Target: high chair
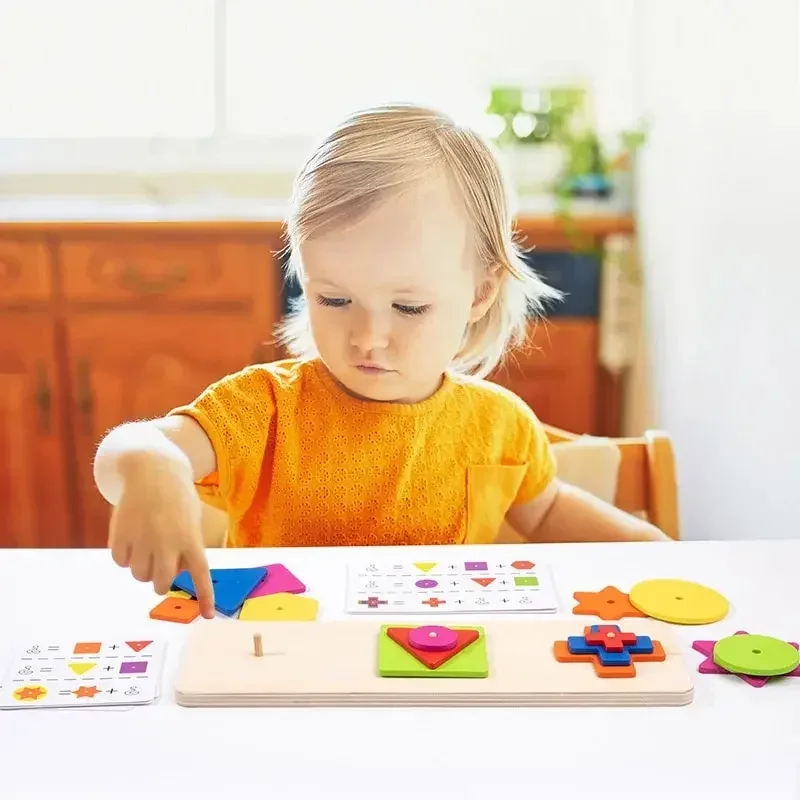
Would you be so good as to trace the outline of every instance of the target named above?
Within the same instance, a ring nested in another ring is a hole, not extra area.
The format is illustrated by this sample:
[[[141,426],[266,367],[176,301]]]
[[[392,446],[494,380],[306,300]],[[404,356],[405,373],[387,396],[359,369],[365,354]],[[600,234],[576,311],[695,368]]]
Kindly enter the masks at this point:
[[[604,439],[580,436],[552,426],[545,426],[548,437],[555,448],[563,454],[585,441],[589,447],[595,442],[598,446],[609,446],[614,448],[618,465],[614,491],[613,504],[621,509],[644,517],[668,536],[676,540],[680,538],[676,468],[672,441],[668,434],[662,431],[646,431],[642,437],[617,438]],[[569,475],[559,474],[570,484]],[[582,457],[576,454],[575,461]]]

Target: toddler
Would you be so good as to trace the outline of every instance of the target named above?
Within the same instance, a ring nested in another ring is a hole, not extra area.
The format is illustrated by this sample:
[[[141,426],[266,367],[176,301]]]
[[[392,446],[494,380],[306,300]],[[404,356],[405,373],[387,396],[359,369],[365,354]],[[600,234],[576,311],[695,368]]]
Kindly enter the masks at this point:
[[[252,366],[214,382],[195,399],[158,420],[130,422],[110,431],[98,448],[93,471],[99,492],[114,506],[108,539],[114,561],[163,595],[180,569],[191,571],[204,616],[213,616],[212,590],[201,534],[201,499],[225,511],[228,521],[227,546],[431,545],[493,542],[504,522],[529,541],[665,540],[656,528],[557,481],[554,458],[541,423],[524,402],[486,378],[509,349],[525,340],[528,323],[557,292],[546,286],[520,258],[512,237],[512,217],[499,167],[486,143],[477,134],[426,108],[400,105],[369,109],[348,117],[320,144],[297,176],[287,222],[291,272],[303,287],[301,301],[278,331],[291,359]]]

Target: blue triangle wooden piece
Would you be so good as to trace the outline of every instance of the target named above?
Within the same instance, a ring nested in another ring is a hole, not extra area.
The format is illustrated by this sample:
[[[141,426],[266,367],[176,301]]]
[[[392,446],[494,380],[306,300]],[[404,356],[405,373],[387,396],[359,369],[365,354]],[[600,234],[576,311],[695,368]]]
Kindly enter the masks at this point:
[[[216,609],[221,613],[228,616],[233,615],[242,605],[252,591],[267,575],[267,567],[253,567],[251,568],[233,568],[211,569],[210,574],[214,591]],[[177,575],[173,582],[174,588],[185,591],[195,597],[195,589],[192,578],[186,570]]]

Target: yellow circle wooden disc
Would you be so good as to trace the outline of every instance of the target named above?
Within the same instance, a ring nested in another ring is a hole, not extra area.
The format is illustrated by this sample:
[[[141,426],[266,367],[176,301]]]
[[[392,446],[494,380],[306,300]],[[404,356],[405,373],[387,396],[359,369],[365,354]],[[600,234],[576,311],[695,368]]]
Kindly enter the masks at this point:
[[[697,625],[714,623],[724,618],[730,609],[727,599],[713,589],[693,582],[671,579],[654,579],[638,583],[629,591],[629,602],[639,611],[654,619],[676,624]]]

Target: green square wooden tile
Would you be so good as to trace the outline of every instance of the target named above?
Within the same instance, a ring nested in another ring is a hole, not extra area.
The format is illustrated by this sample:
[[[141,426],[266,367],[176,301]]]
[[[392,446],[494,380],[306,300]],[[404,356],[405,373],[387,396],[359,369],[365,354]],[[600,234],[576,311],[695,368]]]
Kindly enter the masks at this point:
[[[451,626],[454,630],[470,628],[478,631],[479,636],[477,640],[436,669],[430,669],[420,662],[400,645],[389,637],[386,632],[390,628],[412,628],[417,626],[385,624],[381,626],[378,638],[378,674],[383,677],[429,677],[484,678],[488,676],[488,660],[484,628],[477,626]]]

